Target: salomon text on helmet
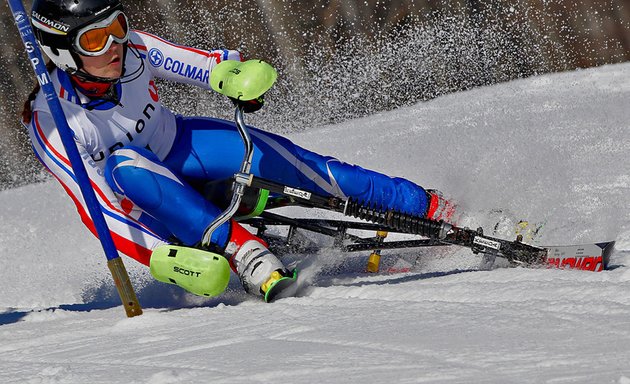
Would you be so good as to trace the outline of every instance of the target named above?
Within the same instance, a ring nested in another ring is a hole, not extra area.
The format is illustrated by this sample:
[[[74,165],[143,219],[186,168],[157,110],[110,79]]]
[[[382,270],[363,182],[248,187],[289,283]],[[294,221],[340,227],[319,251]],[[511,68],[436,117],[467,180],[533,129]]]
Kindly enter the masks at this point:
[[[113,42],[123,43],[127,41],[129,34],[129,26],[120,0],[35,0],[32,8],[31,19],[35,36],[46,55],[61,69],[72,74],[77,72],[82,66],[79,54],[86,56],[98,56],[107,50]]]

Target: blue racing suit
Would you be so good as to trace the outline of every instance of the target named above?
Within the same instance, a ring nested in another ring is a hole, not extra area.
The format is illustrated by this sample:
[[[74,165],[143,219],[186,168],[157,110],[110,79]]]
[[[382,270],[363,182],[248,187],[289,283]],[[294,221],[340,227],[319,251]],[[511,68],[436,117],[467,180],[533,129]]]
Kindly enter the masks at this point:
[[[175,237],[186,245],[193,245],[199,242],[205,229],[220,212],[219,208],[208,200],[193,186],[208,181],[229,179],[239,169],[244,153],[242,141],[233,122],[211,118],[177,116],[161,104],[154,81],[155,76],[208,88],[212,67],[223,60],[232,59],[241,60],[238,52],[225,50],[205,51],[173,44],[144,32],[132,31],[125,58],[125,76],[116,86],[117,100],[92,100],[81,94],[64,71],[55,70],[51,77],[100,203],[115,244],[120,251],[144,264],[148,264],[151,250]],[[251,171],[255,175],[293,187],[325,195],[354,198],[372,205],[416,215],[423,215],[427,209],[427,194],[423,188],[403,178],[394,178],[309,151],[278,135],[250,128],[255,150]],[[64,149],[42,93],[33,102],[33,120],[28,127],[34,150],[40,160],[59,181],[75,203],[84,223],[95,232]],[[213,233],[212,242],[220,248],[226,247],[232,223],[228,222]]]

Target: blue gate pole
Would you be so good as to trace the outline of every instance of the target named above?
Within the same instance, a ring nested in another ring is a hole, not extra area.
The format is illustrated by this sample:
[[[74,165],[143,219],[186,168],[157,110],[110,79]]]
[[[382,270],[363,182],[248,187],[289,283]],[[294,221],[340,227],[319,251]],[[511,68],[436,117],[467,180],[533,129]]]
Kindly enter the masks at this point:
[[[106,256],[108,260],[108,265],[128,318],[142,314],[142,310],[137,299],[126,270],[115,246],[98,201],[93,189],[88,175],[75,143],[73,134],[67,122],[56,92],[50,78],[41,53],[34,36],[28,15],[21,0],[7,0],[31,63],[45,96],[76,178]]]

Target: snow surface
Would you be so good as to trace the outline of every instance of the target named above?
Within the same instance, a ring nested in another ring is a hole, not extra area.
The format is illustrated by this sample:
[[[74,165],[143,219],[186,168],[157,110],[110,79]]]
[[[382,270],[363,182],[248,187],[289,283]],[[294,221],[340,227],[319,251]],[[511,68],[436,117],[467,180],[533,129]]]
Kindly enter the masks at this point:
[[[455,248],[416,252],[384,251],[384,266],[414,265],[411,273],[367,275],[362,272],[367,255],[342,255],[328,250],[296,260],[311,284],[299,296],[267,305],[243,293],[234,278],[224,296],[213,299],[196,298],[176,287],[152,281],[146,269],[129,259],[125,259],[144,310],[142,317],[126,318],[117,297],[98,242],[83,228],[70,201],[55,181],[0,192],[0,383],[331,383],[630,383],[630,174],[630,108],[630,63],[586,70],[536,77],[450,95],[415,106],[290,136],[293,140],[309,148],[394,175],[410,178],[425,186],[439,188],[459,202],[464,213],[462,224],[488,226],[501,217],[507,220],[522,218],[545,225],[537,244],[559,244],[617,240],[611,270],[598,273],[562,270],[513,268],[478,272],[479,257]]]

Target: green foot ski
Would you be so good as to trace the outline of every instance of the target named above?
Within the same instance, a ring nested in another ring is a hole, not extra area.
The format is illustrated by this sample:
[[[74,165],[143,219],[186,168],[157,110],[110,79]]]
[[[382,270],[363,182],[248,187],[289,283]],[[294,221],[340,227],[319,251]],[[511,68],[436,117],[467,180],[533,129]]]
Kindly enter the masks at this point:
[[[265,302],[269,303],[281,298],[292,297],[297,293],[298,286],[297,282],[298,272],[295,268],[288,276],[284,276],[273,282],[267,290],[264,297]]]

